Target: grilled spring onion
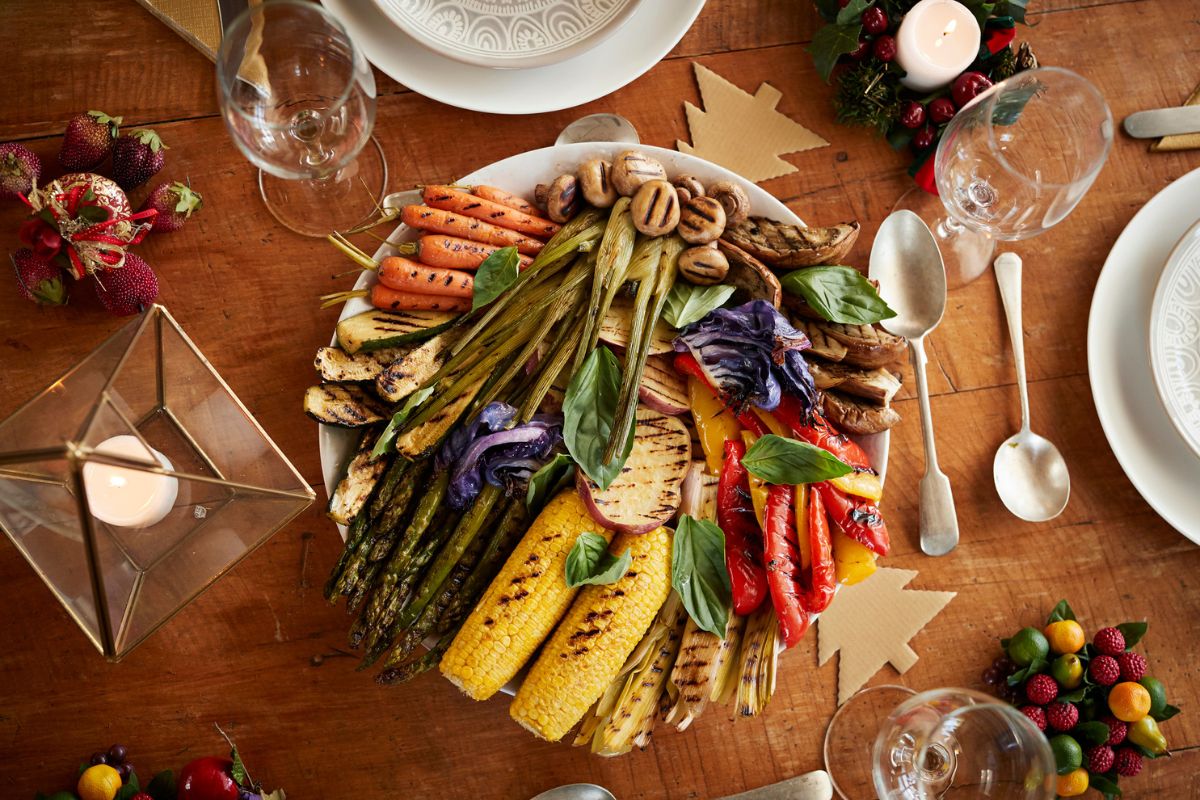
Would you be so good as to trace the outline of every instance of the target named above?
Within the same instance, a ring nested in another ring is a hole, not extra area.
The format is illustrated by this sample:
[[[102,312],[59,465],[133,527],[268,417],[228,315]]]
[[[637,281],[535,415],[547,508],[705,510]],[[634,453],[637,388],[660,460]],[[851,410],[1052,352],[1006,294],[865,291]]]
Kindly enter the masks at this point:
[[[736,710],[739,715],[750,717],[756,716],[763,711],[774,692],[778,654],[779,626],[777,616],[771,607],[763,607],[750,616],[746,624],[737,673]]]
[[[624,281],[633,253],[637,232],[629,210],[631,200],[623,197],[617,200],[611,210],[604,233],[597,248],[596,262],[591,284],[589,303],[589,316],[575,358],[573,371],[577,371],[596,343],[600,321],[604,319],[615,292]]]

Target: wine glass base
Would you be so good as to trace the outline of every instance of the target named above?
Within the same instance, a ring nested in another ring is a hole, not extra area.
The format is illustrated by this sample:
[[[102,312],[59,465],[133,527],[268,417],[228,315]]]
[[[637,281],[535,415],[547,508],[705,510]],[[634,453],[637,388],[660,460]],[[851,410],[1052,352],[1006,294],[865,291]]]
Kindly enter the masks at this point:
[[[294,232],[307,236],[324,237],[335,231],[347,229],[366,221],[378,213],[387,187],[388,169],[382,148],[375,137],[370,136],[370,145],[363,148],[356,157],[335,174],[325,179],[283,179],[259,170],[260,193],[267,208],[280,223]]]
[[[873,750],[877,735],[895,708],[915,694],[914,690],[898,685],[881,685],[860,690],[838,709],[828,724],[824,742],[824,763],[835,791],[842,800],[866,800],[876,797],[875,785],[872,774]]]
[[[926,223],[933,234],[941,252],[945,268],[948,289],[953,290],[966,285],[982,275],[990,265],[995,251],[995,243],[993,239],[983,234],[970,230],[949,216],[945,206],[939,198],[919,188],[913,188],[904,194],[896,203],[892,210],[909,210],[915,213]]]

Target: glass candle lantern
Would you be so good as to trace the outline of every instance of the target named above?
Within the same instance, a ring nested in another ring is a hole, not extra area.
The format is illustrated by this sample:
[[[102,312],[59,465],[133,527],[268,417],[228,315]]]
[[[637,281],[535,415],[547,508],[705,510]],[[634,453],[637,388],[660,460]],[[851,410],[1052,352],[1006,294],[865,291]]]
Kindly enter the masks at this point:
[[[0,424],[0,527],[101,652],[112,661],[122,657],[309,505],[315,494],[164,307],[154,305]]]

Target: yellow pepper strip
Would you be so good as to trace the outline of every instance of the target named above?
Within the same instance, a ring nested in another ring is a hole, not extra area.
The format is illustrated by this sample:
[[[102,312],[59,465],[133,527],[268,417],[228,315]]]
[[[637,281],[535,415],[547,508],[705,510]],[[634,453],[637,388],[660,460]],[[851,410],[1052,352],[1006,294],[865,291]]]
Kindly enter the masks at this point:
[[[866,579],[876,571],[876,555],[865,546],[847,536],[842,530],[831,523],[832,546],[836,570],[836,578],[839,583],[853,585]]]
[[[709,472],[716,475],[720,474],[724,458],[724,443],[726,439],[735,439],[740,435],[741,427],[734,415],[710,390],[694,377],[689,377],[688,382],[688,395],[692,415]]]

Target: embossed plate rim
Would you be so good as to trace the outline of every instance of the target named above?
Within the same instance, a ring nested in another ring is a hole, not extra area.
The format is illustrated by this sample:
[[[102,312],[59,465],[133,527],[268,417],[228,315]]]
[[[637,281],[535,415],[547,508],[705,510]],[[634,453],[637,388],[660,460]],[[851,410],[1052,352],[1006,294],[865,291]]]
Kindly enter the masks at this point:
[[[1176,243],[1158,281],[1151,307],[1150,326],[1150,357],[1156,387],[1168,416],[1180,434],[1198,456],[1200,456],[1200,407],[1189,413],[1182,402],[1181,391],[1200,395],[1200,371],[1190,378],[1179,374],[1168,351],[1170,344],[1167,322],[1173,306],[1183,303],[1176,291],[1178,283],[1186,272],[1194,273],[1193,279],[1200,286],[1200,219]],[[1190,341],[1200,359],[1200,337]],[[1200,318],[1200,306],[1190,309],[1194,315]]]

